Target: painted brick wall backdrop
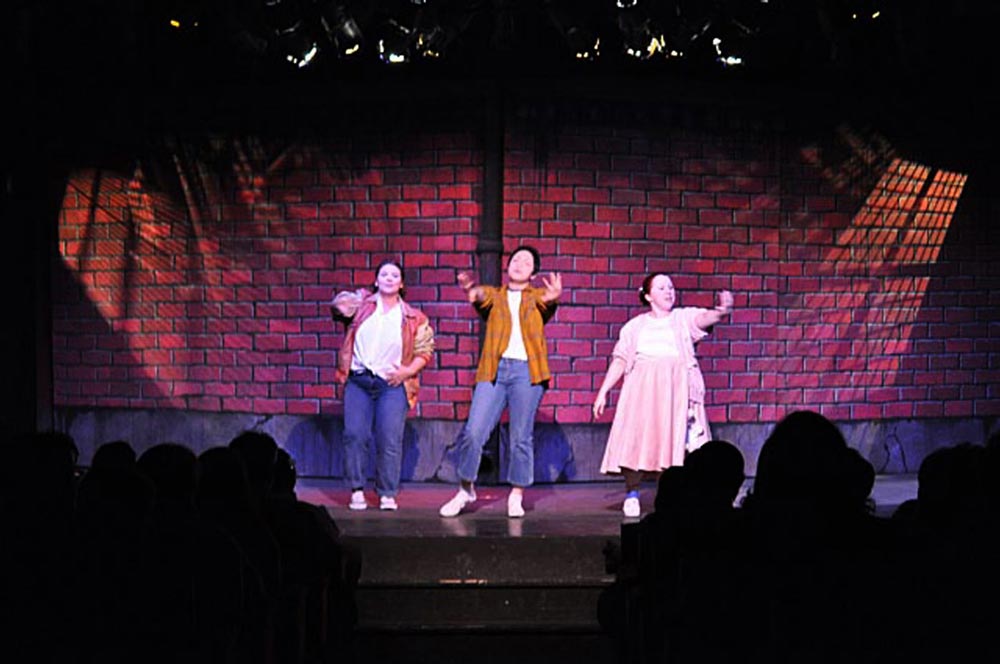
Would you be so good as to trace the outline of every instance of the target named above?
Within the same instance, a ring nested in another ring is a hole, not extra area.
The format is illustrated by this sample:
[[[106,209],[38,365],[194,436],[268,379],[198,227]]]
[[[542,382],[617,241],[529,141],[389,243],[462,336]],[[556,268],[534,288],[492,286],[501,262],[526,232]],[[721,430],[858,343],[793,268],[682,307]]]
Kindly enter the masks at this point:
[[[710,420],[733,440],[742,426],[757,433],[793,409],[813,408],[840,422],[932,420],[957,423],[956,436],[978,438],[993,428],[1000,409],[1000,234],[989,221],[973,175],[907,154],[881,133],[844,124],[804,127],[707,109],[522,103],[507,112],[503,181],[503,245],[534,244],[543,252],[543,270],[562,272],[566,294],[548,333],[555,380],[543,400],[539,420],[576,430],[608,426],[591,424],[590,407],[621,324],[640,311],[636,288],[653,269],[673,274],[681,305],[710,306],[719,289],[734,290],[737,310],[699,348],[707,384]],[[478,346],[478,320],[455,284],[455,271],[477,269],[475,250],[481,220],[484,152],[480,125],[467,110],[412,112],[386,129],[375,117],[303,135],[163,135],[133,154],[79,167],[66,185],[59,227],[60,262],[53,300],[55,405],[63,412],[173,410],[195,419],[198,413],[336,420],[342,406],[332,380],[334,355],[343,335],[330,321],[327,307],[332,291],[371,283],[374,266],[385,257],[403,257],[410,301],[425,310],[436,327],[438,355],[423,375],[423,392],[412,420],[460,423],[467,413]]]

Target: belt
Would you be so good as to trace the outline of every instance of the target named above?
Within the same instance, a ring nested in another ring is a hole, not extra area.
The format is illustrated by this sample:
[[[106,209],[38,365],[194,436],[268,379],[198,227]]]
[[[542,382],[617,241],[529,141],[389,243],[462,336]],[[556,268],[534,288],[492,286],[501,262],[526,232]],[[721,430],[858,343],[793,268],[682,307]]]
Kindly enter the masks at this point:
[[[376,374],[366,367],[365,369],[356,370],[352,369],[350,370],[350,374],[356,376],[371,376],[375,378]]]

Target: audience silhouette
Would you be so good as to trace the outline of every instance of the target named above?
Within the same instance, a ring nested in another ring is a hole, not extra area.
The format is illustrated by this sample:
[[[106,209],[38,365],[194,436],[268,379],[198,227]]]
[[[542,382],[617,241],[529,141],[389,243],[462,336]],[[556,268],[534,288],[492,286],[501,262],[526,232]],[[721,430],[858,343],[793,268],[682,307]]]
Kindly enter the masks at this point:
[[[990,639],[991,601],[1000,589],[993,538],[1000,500],[1000,435],[994,435],[984,447],[964,443],[928,454],[920,469],[918,498],[901,505],[891,518],[875,517],[871,494],[875,480],[874,467],[846,442],[836,425],[816,412],[797,410],[776,424],[760,451],[753,486],[739,507],[733,507],[743,478],[743,460],[738,450],[726,441],[712,441],[688,456],[683,467],[667,469],[660,477],[655,512],[638,523],[623,523],[621,560],[616,562],[617,582],[603,595],[598,613],[606,630],[619,640],[622,662],[857,662],[996,661],[998,648]]]
[[[751,491],[736,505],[744,477],[743,454],[729,442],[714,439],[688,455],[684,465],[661,473],[653,514],[623,526],[620,556],[608,561],[618,578],[597,607],[602,626],[617,639],[622,662],[846,662],[996,661],[999,651],[991,636],[992,602],[1000,590],[995,532],[1000,518],[1000,433],[977,445],[967,443],[935,449],[920,465],[917,498],[900,506],[890,518],[876,517],[872,500],[875,470],[844,438],[835,424],[815,412],[797,411],[776,424],[761,449]],[[360,554],[342,544],[338,527],[325,509],[297,499],[295,462],[268,434],[248,432],[197,457],[191,449],[167,441],[138,455],[126,440],[102,444],[80,478],[75,442],[66,434],[46,433],[10,439],[0,471],[1,580],[0,618],[9,635],[5,649],[13,661],[198,663],[203,662],[318,663],[359,660],[352,637],[357,617],[354,594],[360,571]]]
[[[211,448],[198,457],[188,447],[170,442],[153,446],[139,456],[127,441],[108,442],[96,450],[90,466],[78,481],[77,449],[71,437],[54,432],[15,438],[4,447],[5,458],[0,467],[0,580],[0,617],[5,631],[4,660],[18,662],[143,663],[314,663],[354,661],[350,638],[355,619],[353,593],[360,567],[358,555],[344,556],[336,525],[324,509],[298,501],[294,493],[294,464],[269,435],[248,431],[224,447]]]

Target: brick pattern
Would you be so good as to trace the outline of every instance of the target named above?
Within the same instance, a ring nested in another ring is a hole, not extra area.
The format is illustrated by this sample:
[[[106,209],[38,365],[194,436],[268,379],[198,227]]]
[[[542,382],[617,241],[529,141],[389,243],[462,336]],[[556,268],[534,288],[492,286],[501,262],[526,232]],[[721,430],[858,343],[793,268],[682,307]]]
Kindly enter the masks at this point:
[[[770,422],[797,408],[814,408],[837,420],[1000,415],[1000,309],[997,231],[978,228],[975,215],[961,213],[966,175],[905,159],[886,143],[841,128],[822,146],[777,129],[661,127],[624,130],[614,122],[569,122],[540,133],[529,121],[508,127],[503,208],[506,248],[528,241],[543,251],[543,271],[561,271],[567,293],[555,320],[547,326],[554,380],[540,410],[540,420],[568,423],[590,422],[590,407],[621,324],[640,312],[636,290],[649,270],[673,274],[681,305],[711,306],[719,289],[734,290],[737,311],[699,346],[713,422]],[[272,145],[230,137],[199,144],[174,140],[169,167],[141,154],[134,172],[77,171],[66,189],[59,232],[62,266],[55,292],[54,352],[56,403],[61,406],[167,408],[270,414],[338,414],[341,405],[332,381],[334,353],[343,336],[329,320],[327,303],[334,289],[368,284],[380,259],[403,255],[410,302],[427,312],[437,331],[437,361],[424,373],[419,418],[462,419],[467,413],[478,347],[477,321],[455,284],[455,270],[474,269],[482,186],[482,150],[474,128],[365,134]]]

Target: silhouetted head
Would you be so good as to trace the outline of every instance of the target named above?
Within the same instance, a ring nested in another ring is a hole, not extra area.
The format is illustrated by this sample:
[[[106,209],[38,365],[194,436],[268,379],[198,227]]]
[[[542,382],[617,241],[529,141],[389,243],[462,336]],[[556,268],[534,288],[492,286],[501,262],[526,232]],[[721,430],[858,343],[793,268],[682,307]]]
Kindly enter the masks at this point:
[[[249,502],[249,491],[246,473],[242,459],[234,450],[226,447],[214,447],[202,453],[198,459],[200,470],[197,497],[200,504],[209,501],[233,503],[243,505]]]
[[[941,524],[980,516],[985,506],[986,495],[983,484],[985,449],[968,443],[962,443],[955,446],[936,450],[927,456],[921,464],[918,474],[918,507],[921,517],[931,523]]]
[[[987,440],[984,452],[983,479],[983,486],[994,512],[1000,517],[1000,432],[994,432]]]
[[[796,411],[787,416],[777,424],[761,449],[753,489],[754,498],[782,501],[804,501],[820,504],[847,500],[849,495],[847,465],[847,444],[842,434],[833,422],[813,411]]]
[[[276,453],[274,468],[273,479],[272,493],[279,494],[293,493],[296,482],[296,467],[294,459],[284,450],[279,448]]]
[[[686,485],[687,479],[685,466],[672,466],[662,471],[657,484],[657,490],[654,502],[654,510],[659,513],[665,513],[679,509],[683,503],[687,490]]]
[[[875,470],[871,463],[856,450],[852,448],[847,448],[845,459],[849,496],[859,507],[867,508],[873,506],[869,498],[874,487],[876,475]]]
[[[78,520],[82,527],[81,532],[108,532],[130,530],[140,526],[148,515],[154,503],[156,491],[152,481],[138,471],[137,467],[121,468],[113,465],[92,466],[80,482],[77,505]]]
[[[736,498],[744,480],[744,458],[739,449],[730,442],[722,440],[711,440],[689,454],[684,463],[691,489],[707,500],[720,505],[732,505]]]
[[[135,451],[128,442],[120,440],[102,444],[95,453],[91,462],[91,470],[105,469],[110,470],[130,470],[135,468],[137,455]]]
[[[259,496],[266,495],[272,484],[275,456],[278,447],[273,437],[266,433],[257,431],[245,431],[233,439],[229,444],[229,448],[236,452],[242,459],[246,469],[247,476],[252,494]]]
[[[192,502],[197,484],[197,459],[193,451],[183,445],[175,443],[163,443],[151,447],[140,455],[137,461],[137,467],[142,474],[151,480],[157,492],[157,501],[173,500],[187,502]]]
[[[73,438],[66,433],[51,431],[16,436],[10,445],[4,447],[4,457],[0,462],[3,467],[0,493],[8,495],[31,496],[35,503],[64,516],[71,514],[76,492],[76,466],[78,451]]]

